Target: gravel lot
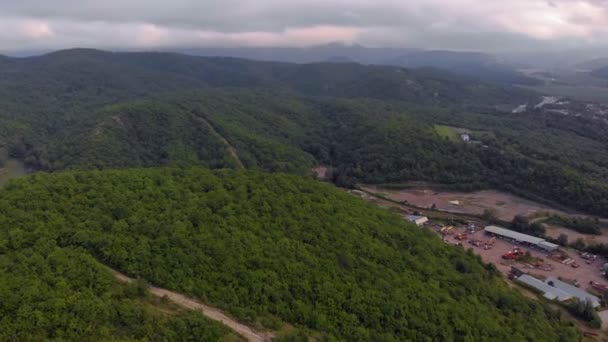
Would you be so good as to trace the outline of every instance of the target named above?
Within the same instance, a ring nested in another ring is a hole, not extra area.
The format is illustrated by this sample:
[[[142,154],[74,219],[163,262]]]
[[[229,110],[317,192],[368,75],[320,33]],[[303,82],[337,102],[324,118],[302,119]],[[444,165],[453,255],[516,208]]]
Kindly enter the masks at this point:
[[[495,209],[500,219],[510,221],[517,215],[529,216],[537,212],[549,212],[563,214],[563,212],[549,207],[517,196],[502,192],[491,190],[478,191],[469,193],[461,192],[445,192],[428,189],[415,189],[391,190],[374,186],[362,186],[364,190],[384,195],[392,200],[399,201],[406,201],[412,205],[422,208],[431,208],[434,204],[438,210],[456,213],[470,214],[479,215],[483,213],[485,209]]]
[[[591,264],[587,264],[585,259],[581,258],[575,251],[569,250],[565,252],[581,266],[577,268],[562,264],[560,262],[549,259],[548,254],[539,250],[525,247],[501,239],[497,239],[492,249],[486,251],[483,247],[476,247],[465,241],[464,242],[454,239],[455,234],[445,236],[448,243],[455,244],[462,242],[465,249],[473,248],[476,254],[480,255],[484,262],[493,263],[507,276],[510,271],[512,265],[517,267],[523,271],[532,274],[546,277],[551,276],[560,277],[566,279],[577,280],[581,285],[581,289],[588,289],[590,280],[604,284],[608,284],[608,281],[601,274],[601,267],[606,261],[600,258]],[[524,264],[516,262],[510,263],[506,263],[501,256],[516,246],[521,248],[525,251],[529,251],[532,256],[543,259],[553,267],[553,271],[547,271],[540,268],[531,268]],[[473,234],[469,234],[469,239],[473,239],[486,241],[491,238],[482,231],[479,231]],[[459,232],[464,232],[465,228],[455,229]]]

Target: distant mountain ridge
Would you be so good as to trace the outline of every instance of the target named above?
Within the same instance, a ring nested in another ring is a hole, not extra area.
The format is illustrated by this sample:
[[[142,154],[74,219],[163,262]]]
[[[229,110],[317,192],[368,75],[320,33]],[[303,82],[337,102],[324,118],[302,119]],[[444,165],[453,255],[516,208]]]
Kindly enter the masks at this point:
[[[334,62],[401,66],[411,68],[431,67],[447,71],[474,79],[489,82],[505,84],[518,84],[531,85],[539,83],[533,78],[527,77],[508,64],[499,60],[496,56],[487,53],[433,50],[428,51],[419,49],[397,48],[369,48],[358,45],[329,44],[307,48],[219,48],[183,49],[178,51],[187,54],[201,56],[217,56],[234,57],[258,60],[298,63]]]
[[[322,62],[333,63],[357,63],[356,61],[349,57],[345,56],[334,56],[329,58]]]
[[[446,103],[463,105],[474,101],[477,105],[482,101],[491,106],[504,103],[515,103],[527,99],[531,93],[513,88],[508,88],[477,82],[440,71],[406,69],[402,67],[379,65],[368,66],[352,63],[319,63],[299,64],[255,61],[229,57],[203,57],[161,52],[116,53],[89,49],[70,49],[51,53],[46,55],[26,58],[10,58],[5,65],[10,65],[10,74],[7,68],[0,69],[0,85],[5,85],[9,90],[19,85],[27,89],[30,82],[40,85],[51,82],[56,84],[49,92],[59,92],[66,87],[74,91],[83,91],[74,87],[103,87],[104,91],[116,92],[119,97],[127,92],[145,93],[171,91],[177,88],[184,89],[206,87],[252,87],[275,88],[316,96],[363,97],[437,104]],[[112,88],[105,88],[108,82],[112,83]],[[144,80],[149,83],[143,85],[138,82]]]
[[[486,53],[466,51],[425,50],[414,48],[370,48],[359,45],[348,45],[335,43],[331,44],[303,48],[287,47],[244,47],[222,48],[217,47],[197,48],[180,48],[169,50],[160,50],[164,53],[178,53],[192,56],[209,57],[229,57],[260,61],[306,64],[313,63],[357,63],[367,65],[377,65],[400,66],[410,68],[424,68],[428,67],[450,72],[476,80],[509,85],[513,84],[532,85],[538,84],[538,80],[528,77],[517,71],[515,67],[494,55]],[[129,53],[129,51],[123,51],[120,53]]]
[[[190,55],[212,57],[233,57],[265,61],[271,61],[295,63],[311,63],[327,61],[338,56],[347,58],[355,62],[363,64],[381,64],[385,61],[398,56],[420,50],[411,48],[369,48],[359,45],[348,45],[335,43],[331,44],[302,48],[286,47],[252,47],[218,48],[206,48],[176,49],[175,51],[181,53]]]
[[[506,84],[511,84],[534,85],[539,83],[538,80],[526,76],[500,60],[495,56],[488,54],[476,52],[431,51],[420,51],[410,53],[387,62],[387,64],[398,65],[411,68],[432,67],[448,71],[482,81]]]

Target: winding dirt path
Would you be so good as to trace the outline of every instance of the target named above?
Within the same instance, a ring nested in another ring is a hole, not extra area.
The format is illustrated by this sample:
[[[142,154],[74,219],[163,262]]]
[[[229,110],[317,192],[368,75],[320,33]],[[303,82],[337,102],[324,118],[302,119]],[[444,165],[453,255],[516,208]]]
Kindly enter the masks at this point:
[[[196,300],[178,293],[157,287],[151,286],[149,289],[150,293],[160,298],[165,297],[172,302],[187,309],[200,311],[203,315],[212,320],[220,322],[250,342],[267,342],[272,340],[275,334],[267,332],[260,332],[246,325],[245,325],[230,317],[222,311],[216,308],[203,304]],[[136,280],[129,277],[115,270],[110,269],[118,281],[125,283],[129,283]]]
[[[233,147],[224,136],[221,135],[208,120],[200,116],[194,115],[194,118],[206,124],[209,128],[212,133],[218,137],[226,149],[233,158],[237,164],[241,169],[245,169],[244,165],[240,159],[237,152],[236,148]]]

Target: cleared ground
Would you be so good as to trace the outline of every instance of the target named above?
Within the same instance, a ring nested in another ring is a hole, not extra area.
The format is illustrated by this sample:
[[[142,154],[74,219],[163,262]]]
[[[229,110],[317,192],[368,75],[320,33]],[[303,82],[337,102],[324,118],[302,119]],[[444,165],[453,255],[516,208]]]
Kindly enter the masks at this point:
[[[482,208],[493,207],[502,211],[501,218],[506,219],[518,214],[532,213],[538,211],[546,212],[552,210],[548,207],[514,196],[494,191],[484,191],[468,194],[450,192],[440,193],[436,196],[434,191],[407,190],[393,191],[382,190],[383,195],[394,200],[403,200],[407,198],[416,198],[420,197],[426,201],[417,201],[419,207],[430,207],[431,203],[430,199],[440,198],[445,201],[460,200],[465,202],[458,207],[462,209],[477,213],[483,212]],[[602,283],[608,283],[601,273],[601,267],[607,261],[601,258],[588,265],[575,251],[567,250],[569,256],[576,260],[580,267],[574,268],[549,259],[547,254],[535,249],[523,248],[534,257],[543,259],[551,265],[554,270],[548,271],[528,265],[514,263],[516,266],[533,274],[560,277],[579,281],[581,288],[587,288],[590,281]],[[455,234],[446,236],[447,243],[454,244],[462,242],[465,248],[471,248],[487,263],[493,263],[506,275],[510,272],[512,263],[506,263],[501,256],[517,245],[497,238],[493,249],[485,250],[481,247],[476,247],[464,241],[460,241],[454,238]],[[547,230],[548,236],[559,236],[560,232],[566,233],[573,242],[577,237],[594,238],[599,242],[608,240],[608,236],[591,236],[578,233],[564,228],[557,230]],[[369,201],[387,207],[398,208],[405,213],[411,212],[409,208],[390,202],[370,197],[365,197]],[[490,239],[483,230],[468,235],[468,239],[486,241]],[[491,199],[490,203],[494,203],[498,200],[501,205],[492,206],[475,204],[482,200],[487,201]],[[362,187],[367,191],[378,192],[370,187]],[[456,232],[464,232],[466,228],[457,228]],[[484,223],[474,222],[479,226]],[[414,201],[407,201],[414,205]]]
[[[430,208],[434,206],[438,210],[457,213],[480,215],[487,209],[495,209],[500,220],[510,221],[517,215],[529,216],[538,212],[549,212],[563,214],[563,212],[553,209],[548,206],[525,199],[514,195],[492,190],[487,190],[468,193],[460,192],[445,192],[428,189],[414,189],[392,190],[385,189],[374,186],[361,186],[364,190],[384,196],[392,200],[399,201],[405,201],[414,206],[422,208]]]
[[[313,174],[316,175],[317,178],[322,179],[326,179],[329,168],[328,166],[320,165],[315,167],[312,170]]]
[[[453,142],[459,142],[460,140],[460,134],[466,131],[465,129],[455,127],[440,125],[434,125],[434,129],[436,133],[440,136],[449,140]]]
[[[572,281],[576,280],[580,285],[581,289],[588,290],[590,281],[608,285],[608,281],[601,275],[601,267],[608,261],[601,257],[589,264],[573,250],[566,250],[567,255],[574,259],[580,267],[574,268],[552,259],[547,253],[536,249],[523,248],[524,251],[529,251],[532,257],[542,259],[545,265],[550,265],[549,270],[529,264],[512,261],[506,261],[501,257],[516,246],[520,246],[508,241],[497,239],[491,249],[485,250],[483,246],[477,247],[469,243],[468,240],[476,240],[487,241],[491,238],[482,230],[469,234],[465,241],[456,240],[455,235],[466,230],[464,227],[456,228],[454,235],[442,236],[437,229],[428,226],[420,229],[430,229],[435,232],[448,244],[455,245],[462,243],[465,249],[472,248],[475,254],[479,255],[485,263],[493,263],[506,277],[514,266],[529,274],[542,277],[553,276]],[[460,211],[468,210],[472,213],[478,214],[481,206],[474,204],[481,199],[486,200],[490,199],[496,206],[482,205],[481,208],[493,207],[500,210],[502,219],[506,219],[518,214],[527,215],[538,212],[560,212],[544,206],[515,196],[494,191],[484,191],[470,194],[450,192],[439,193],[444,201],[460,200],[464,202],[459,206]],[[403,215],[417,211],[443,223],[455,218],[473,223],[479,227],[483,227],[486,223],[477,218],[465,216],[461,214],[457,215],[442,211],[412,209],[412,207],[364,194],[352,193],[370,202]],[[391,191],[370,186],[362,186],[363,190],[396,200],[400,198],[424,198],[427,202],[417,201],[419,207],[429,207],[433,204],[427,199],[436,198],[434,190],[425,190],[420,195],[420,190]],[[601,312],[603,326],[602,330],[592,329],[559,306],[553,304],[554,308],[560,310],[564,316],[574,321],[581,331],[594,333],[601,337],[606,337],[604,329],[608,328],[608,310]],[[551,231],[559,236],[560,232],[568,233],[570,239],[576,240],[576,236],[590,237],[561,227],[562,230]],[[526,296],[537,299],[537,295],[509,280],[508,284],[517,288]],[[608,236],[596,236],[597,241],[608,240]],[[407,195],[404,197],[396,197],[395,193]],[[546,217],[540,214],[539,219]],[[471,203],[467,203],[464,199],[468,199]],[[414,201],[407,201],[414,205]]]
[[[546,225],[546,235],[553,238],[558,238],[561,234],[565,234],[568,238],[568,242],[573,242],[580,238],[588,245],[598,244],[601,243],[608,244],[608,233],[604,228],[602,231],[602,235],[597,235],[583,234],[564,227],[553,225]]]
[[[577,280],[580,284],[580,288],[586,290],[589,286],[589,281],[594,281],[603,284],[608,284],[606,280],[601,274],[601,267],[607,261],[600,258],[591,264],[587,264],[586,261],[573,251],[567,250],[568,256],[576,260],[579,266],[577,269],[548,258],[548,254],[537,250],[523,247],[523,251],[529,251],[532,256],[543,259],[544,261],[552,266],[553,270],[548,271],[518,262],[506,262],[502,259],[502,255],[513,249],[516,246],[522,248],[521,246],[499,239],[497,239],[492,249],[486,250],[482,247],[476,247],[464,241],[462,245],[466,248],[473,248],[476,254],[480,255],[484,262],[489,263],[494,263],[500,271],[506,275],[511,271],[511,266],[515,266],[522,270],[531,274],[546,277],[551,276],[560,277],[564,279]],[[490,238],[483,231],[479,231],[473,234],[469,234],[469,239],[476,239],[486,241]],[[454,235],[446,235],[447,243],[456,244],[460,242],[454,238]],[[466,229],[456,229],[461,233]]]

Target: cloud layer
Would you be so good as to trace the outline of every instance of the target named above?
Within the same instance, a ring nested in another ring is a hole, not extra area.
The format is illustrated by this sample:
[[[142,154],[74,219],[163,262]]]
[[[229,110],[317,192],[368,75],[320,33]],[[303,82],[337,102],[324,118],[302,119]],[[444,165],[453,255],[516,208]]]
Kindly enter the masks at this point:
[[[308,46],[333,42],[356,43],[371,46],[387,46],[482,50],[531,49],[541,46],[572,47],[588,47],[608,45],[608,0],[339,0],[103,0],[52,0],[0,0],[0,50],[7,51],[77,47],[118,48],[152,48],[196,46]]]

